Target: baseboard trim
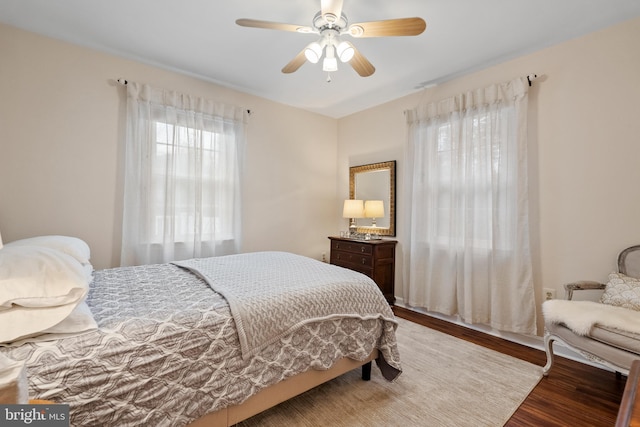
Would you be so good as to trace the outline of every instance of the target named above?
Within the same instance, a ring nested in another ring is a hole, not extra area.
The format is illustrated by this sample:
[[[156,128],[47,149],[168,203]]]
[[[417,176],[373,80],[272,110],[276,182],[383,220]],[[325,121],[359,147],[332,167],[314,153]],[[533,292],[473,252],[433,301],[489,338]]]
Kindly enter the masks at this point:
[[[441,320],[446,321],[465,328],[486,334],[545,352],[543,337],[519,334],[497,330],[487,325],[477,324],[469,324],[464,322],[457,316],[450,316],[439,313],[428,311],[418,307],[407,306],[401,298],[397,298],[394,305],[418,314],[435,318]],[[612,370],[604,366],[591,361],[587,359],[580,354],[564,346],[560,343],[556,342],[553,348],[555,356],[563,357],[578,362],[605,370],[613,372]]]

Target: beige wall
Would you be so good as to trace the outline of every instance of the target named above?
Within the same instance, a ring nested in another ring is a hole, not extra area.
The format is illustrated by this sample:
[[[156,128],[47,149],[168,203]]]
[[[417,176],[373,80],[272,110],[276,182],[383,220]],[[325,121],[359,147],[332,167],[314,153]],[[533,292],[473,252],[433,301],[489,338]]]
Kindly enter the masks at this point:
[[[243,251],[285,250],[318,258],[328,250],[327,235],[333,232],[336,183],[336,154],[337,122],[333,119],[268,101],[196,79],[0,25],[0,228],[4,241],[45,234],[73,235],[85,239],[92,247],[92,260],[97,269],[119,265],[122,199],[122,148],[120,144],[124,123],[124,87],[116,86],[113,80],[122,77],[246,107],[252,111],[248,131],[245,183]]]
[[[472,89],[534,73],[542,77],[535,82],[530,93],[529,132],[529,147],[531,231],[537,292],[540,299],[543,287],[558,289],[558,296],[563,296],[562,283],[579,279],[606,280],[607,274],[615,268],[615,257],[621,249],[640,242],[640,64],[640,18],[459,78],[424,91],[339,120],[338,127],[338,197],[348,196],[348,166],[380,161],[398,160],[398,227],[399,251],[403,251],[402,236],[406,231],[403,220],[403,148],[407,138],[403,110],[415,107],[418,103],[436,100]],[[398,264],[396,295],[402,297],[401,263]]]
[[[247,157],[244,250],[286,250],[318,258],[329,249],[326,236],[347,228],[347,221],[341,218],[341,203],[348,195],[348,166],[390,160],[398,160],[397,225],[398,234],[397,297],[402,297],[402,264],[404,224],[403,159],[406,129],[403,111],[423,102],[436,100],[471,89],[533,73],[541,75],[530,91],[530,127],[529,132],[531,227],[538,298],[543,287],[556,288],[560,294],[564,282],[579,279],[603,280],[615,266],[615,256],[621,248],[640,242],[640,126],[638,102],[640,98],[640,19],[635,20],[516,59],[336,121],[189,77],[60,42],[0,25],[0,230],[5,241],[41,234],[64,234],[82,236],[92,247],[94,264],[99,268],[118,265],[121,227],[122,169],[123,90],[111,81],[119,76],[251,108]]]

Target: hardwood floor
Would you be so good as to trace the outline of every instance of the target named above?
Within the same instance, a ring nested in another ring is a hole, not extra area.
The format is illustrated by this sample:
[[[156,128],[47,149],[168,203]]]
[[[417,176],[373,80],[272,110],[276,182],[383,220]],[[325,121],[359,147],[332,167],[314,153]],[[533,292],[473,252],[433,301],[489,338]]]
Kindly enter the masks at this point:
[[[548,377],[543,378],[507,423],[508,427],[534,426],[539,427],[553,426],[572,427],[605,427],[614,426],[627,377],[616,378],[614,373],[557,356]],[[397,316],[448,334],[529,362],[541,366],[546,363],[545,351],[538,350],[425,315],[400,307],[394,306],[393,310]]]

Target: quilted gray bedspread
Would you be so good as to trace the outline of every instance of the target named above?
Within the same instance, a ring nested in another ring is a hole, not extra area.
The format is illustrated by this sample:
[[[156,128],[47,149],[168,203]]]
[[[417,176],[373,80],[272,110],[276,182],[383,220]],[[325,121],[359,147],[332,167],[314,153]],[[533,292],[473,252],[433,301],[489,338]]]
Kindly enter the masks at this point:
[[[193,259],[173,263],[197,273],[216,291],[223,295],[229,304],[238,332],[242,354],[245,359],[257,353],[265,347],[305,324],[335,318],[356,317],[361,319],[376,318],[392,320],[394,315],[376,284],[370,278],[352,270],[340,268],[302,256],[284,252],[259,252],[239,255]]]
[[[400,363],[395,338],[396,322],[381,318],[333,317],[329,320],[307,323],[265,346],[251,358],[243,359],[235,323],[227,300],[196,275],[172,264],[126,267],[97,271],[87,300],[100,329],[77,336],[49,342],[31,343],[0,349],[2,353],[13,359],[26,361],[30,388],[29,397],[70,404],[71,426],[183,426],[209,412],[239,403],[266,387],[308,369],[327,369],[343,356],[363,361],[375,347],[381,352],[378,365],[391,371],[390,378],[400,373]]]

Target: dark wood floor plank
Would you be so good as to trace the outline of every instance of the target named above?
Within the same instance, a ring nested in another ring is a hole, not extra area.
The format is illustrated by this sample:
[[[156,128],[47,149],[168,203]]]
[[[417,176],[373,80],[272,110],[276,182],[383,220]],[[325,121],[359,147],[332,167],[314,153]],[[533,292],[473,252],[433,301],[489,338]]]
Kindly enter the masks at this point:
[[[507,423],[506,427],[609,427],[614,425],[626,382],[626,377],[616,378],[615,373],[557,356],[554,365],[548,377],[542,379]],[[546,364],[546,356],[543,351],[535,349],[410,310],[395,305],[394,311],[397,316],[465,340],[540,366]]]

